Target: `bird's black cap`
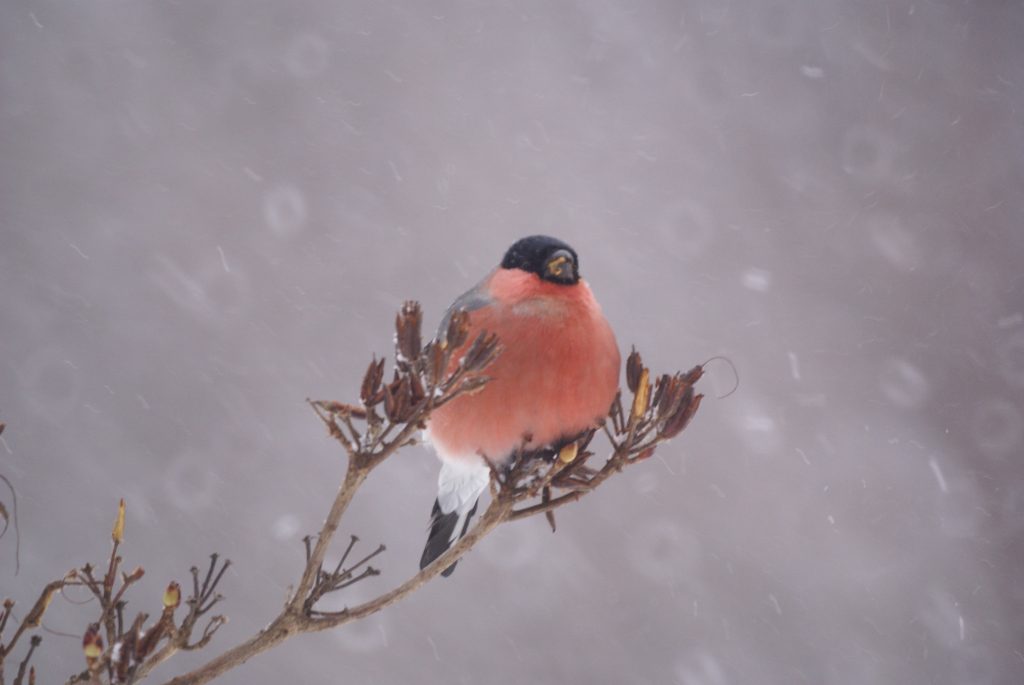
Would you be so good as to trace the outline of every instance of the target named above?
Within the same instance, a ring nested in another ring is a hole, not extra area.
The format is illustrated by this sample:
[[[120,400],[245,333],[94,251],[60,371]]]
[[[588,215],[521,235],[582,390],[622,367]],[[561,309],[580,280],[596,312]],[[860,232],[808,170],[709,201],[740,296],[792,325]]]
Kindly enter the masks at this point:
[[[573,285],[579,282],[579,265],[577,253],[571,246],[555,238],[541,235],[536,235],[520,239],[507,250],[500,266],[505,269],[518,269],[536,274],[543,280],[564,285]]]

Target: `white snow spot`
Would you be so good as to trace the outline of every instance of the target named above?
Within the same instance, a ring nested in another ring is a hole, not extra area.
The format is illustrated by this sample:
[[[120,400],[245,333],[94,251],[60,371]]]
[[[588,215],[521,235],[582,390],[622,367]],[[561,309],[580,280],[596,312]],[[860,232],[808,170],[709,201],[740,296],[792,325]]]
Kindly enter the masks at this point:
[[[917,367],[902,359],[889,359],[883,366],[880,382],[882,392],[889,401],[903,408],[910,409],[922,406],[929,394],[929,384],[927,379]]]
[[[728,681],[720,664],[711,654],[701,653],[682,660],[676,664],[674,682],[684,685],[725,685]]]
[[[68,245],[81,257],[87,261],[91,258],[83,252],[78,246],[73,243],[68,242]]]
[[[763,269],[751,268],[746,271],[743,275],[742,280],[744,287],[757,292],[765,292],[771,287],[772,275],[769,271]]]
[[[323,71],[328,64],[330,49],[328,42],[323,38],[314,34],[303,34],[294,39],[288,48],[285,57],[285,63],[290,74],[297,78],[304,79],[309,78]]]
[[[662,583],[675,583],[694,578],[696,574],[696,567],[702,557],[700,541],[694,533],[673,519],[662,519],[645,522],[634,529],[628,543],[629,553],[627,557],[635,571],[650,581]]]
[[[990,456],[999,457],[1008,456],[1017,450],[1024,439],[1024,419],[1015,404],[1003,399],[985,400],[976,407],[971,425],[971,431],[974,442],[982,452]]]
[[[276,540],[283,541],[292,539],[300,529],[300,522],[297,516],[290,514],[284,514],[276,519],[272,525],[271,530],[272,535]]]
[[[672,254],[684,260],[690,260],[701,256],[707,252],[718,231],[713,215],[706,207],[692,200],[681,200],[677,204],[667,207],[655,223],[655,229],[668,254]]]
[[[334,632],[339,643],[348,651],[358,653],[367,653],[379,650],[387,646],[387,641],[385,629],[386,620],[378,614],[345,626],[345,630],[339,630]],[[346,604],[353,605],[359,602],[350,599]]]
[[[436,644],[429,634],[426,638],[432,649],[435,660],[440,664],[441,660],[438,649]]]
[[[948,494],[949,490],[947,482],[939,465],[934,457],[929,457],[929,465],[940,489],[944,494]]]
[[[916,238],[896,215],[888,213],[875,213],[866,219],[867,228],[872,245],[892,266],[904,271],[915,271],[923,261],[921,251]]]
[[[797,355],[791,351],[787,353],[792,378],[795,380],[801,380],[801,376],[799,362]]]
[[[824,69],[818,66],[806,65],[801,65],[800,70],[802,75],[810,79],[820,79],[824,77]]]
[[[230,269],[226,257],[225,253],[221,246],[217,244],[217,250],[219,254],[222,266],[225,272],[230,274]]]
[[[1005,329],[1017,326],[1024,322],[1024,316],[1020,313],[1017,313],[1001,317],[997,320],[997,326],[1001,329]]]
[[[307,218],[307,210],[305,198],[301,191],[290,185],[281,185],[270,191],[264,198],[263,206],[265,219],[270,228],[278,235],[284,237],[292,235],[302,228]]]

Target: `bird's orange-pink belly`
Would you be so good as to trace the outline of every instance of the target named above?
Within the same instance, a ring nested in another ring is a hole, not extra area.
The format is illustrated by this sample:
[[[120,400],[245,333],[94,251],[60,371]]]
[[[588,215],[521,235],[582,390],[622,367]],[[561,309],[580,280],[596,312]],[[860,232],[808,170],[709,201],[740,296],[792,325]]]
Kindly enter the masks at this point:
[[[508,330],[506,349],[484,373],[493,378],[479,393],[458,398],[434,412],[429,423],[429,437],[443,459],[479,461],[481,453],[496,463],[505,460],[518,446],[541,447],[595,425],[606,414],[617,389],[619,354],[613,338],[602,329],[598,336],[548,331],[539,325],[525,335]]]

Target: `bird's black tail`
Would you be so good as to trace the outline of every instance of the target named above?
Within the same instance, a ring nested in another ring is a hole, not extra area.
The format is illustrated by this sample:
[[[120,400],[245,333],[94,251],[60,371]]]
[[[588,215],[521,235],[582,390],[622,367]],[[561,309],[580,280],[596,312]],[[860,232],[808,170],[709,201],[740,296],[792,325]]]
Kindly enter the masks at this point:
[[[460,538],[466,534],[469,524],[477,509],[478,500],[474,502],[472,508],[467,512],[461,513],[457,510],[446,514],[442,513],[439,501],[435,500],[432,511],[429,535],[420,560],[420,569],[424,568],[440,556]],[[448,578],[454,571],[457,562],[447,567],[441,575]]]

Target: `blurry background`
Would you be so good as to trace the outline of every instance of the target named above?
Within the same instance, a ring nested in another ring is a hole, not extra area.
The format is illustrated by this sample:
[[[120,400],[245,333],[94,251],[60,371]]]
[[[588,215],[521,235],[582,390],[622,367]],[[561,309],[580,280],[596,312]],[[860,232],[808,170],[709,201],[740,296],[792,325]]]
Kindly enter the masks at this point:
[[[49,1],[13,1],[0,6],[0,419],[9,424],[0,446],[0,469],[19,489],[22,570],[15,576],[13,535],[0,540],[0,588],[25,610],[45,581],[106,554],[118,497],[128,499],[126,565],[147,568],[130,608],[157,612],[163,586],[216,550],[235,561],[223,588],[231,621],[205,654],[175,659],[152,680],[160,682],[250,635],[276,614],[300,568],[303,535],[317,530],[343,470],[343,454],[303,402],[305,397],[351,400],[371,354],[390,354],[394,312],[407,297],[422,300],[431,328],[452,298],[477,282],[517,237],[542,231],[570,241],[625,350],[635,344],[658,372],[728,354],[742,374],[738,393],[705,403],[690,430],[651,459],[561,514],[555,536],[541,518],[503,528],[462,561],[457,573],[359,625],[294,640],[223,677],[222,683],[761,683],[1021,683],[1024,670],[1024,291],[1021,187],[1024,180],[1024,6],[1010,2],[782,0],[619,2]],[[438,464],[426,447],[406,450],[373,476],[342,526],[370,548],[385,541],[384,576],[351,589],[352,604],[395,585],[417,570]],[[79,640],[48,635],[40,649],[41,682],[58,683],[83,666]],[[46,618],[50,628],[80,635],[95,609],[57,600]],[[703,389],[714,397],[733,384],[726,365],[713,363]]]

